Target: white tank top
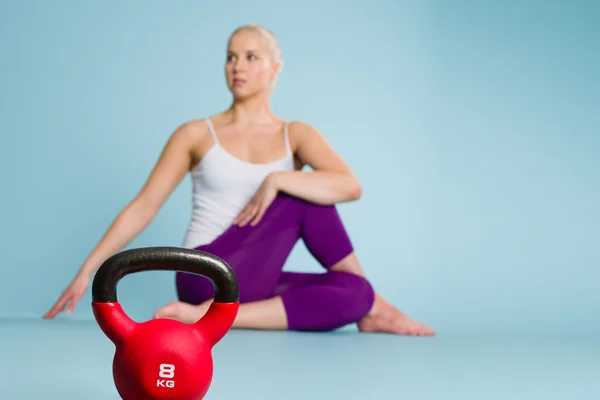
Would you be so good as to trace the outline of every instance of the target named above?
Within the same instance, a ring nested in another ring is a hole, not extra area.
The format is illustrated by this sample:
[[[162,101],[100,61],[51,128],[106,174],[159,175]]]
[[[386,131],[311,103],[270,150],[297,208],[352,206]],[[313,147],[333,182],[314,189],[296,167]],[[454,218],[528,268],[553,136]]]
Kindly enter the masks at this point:
[[[192,215],[183,242],[183,247],[191,248],[210,243],[230,227],[233,221],[252,198],[264,180],[272,171],[294,171],[294,159],[289,142],[288,122],[284,127],[286,154],[282,159],[271,163],[257,164],[246,162],[236,157],[220,146],[214,127],[210,119],[206,119],[214,144],[195,167],[191,170],[192,186]]]

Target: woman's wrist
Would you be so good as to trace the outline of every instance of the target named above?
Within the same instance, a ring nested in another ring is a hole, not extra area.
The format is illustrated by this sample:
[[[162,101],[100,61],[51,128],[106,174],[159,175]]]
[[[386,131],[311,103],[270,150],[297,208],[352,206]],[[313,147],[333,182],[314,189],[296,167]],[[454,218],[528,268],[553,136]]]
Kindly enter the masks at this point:
[[[80,269],[76,275],[76,279],[80,279],[91,280],[94,275],[96,271],[96,269],[92,267],[92,266],[88,264],[84,264]]]
[[[267,184],[272,188],[278,191],[282,190],[281,189],[281,182],[287,172],[285,171],[274,171],[269,174],[266,179],[267,180]]]

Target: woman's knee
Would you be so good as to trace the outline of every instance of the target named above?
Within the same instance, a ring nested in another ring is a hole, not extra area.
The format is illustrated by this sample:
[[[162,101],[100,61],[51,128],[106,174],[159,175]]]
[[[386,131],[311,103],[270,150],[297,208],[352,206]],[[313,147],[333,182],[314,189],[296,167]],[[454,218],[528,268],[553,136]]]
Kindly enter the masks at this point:
[[[332,271],[328,274],[335,274],[336,285],[340,288],[344,303],[343,315],[346,323],[355,323],[367,315],[371,311],[375,298],[375,292],[370,282],[364,277],[351,273],[343,271]]]
[[[337,213],[337,209],[335,204],[321,204],[317,203],[283,192],[279,192],[274,200],[271,205],[273,208],[277,208],[277,206],[288,207],[294,207],[302,210],[303,214],[314,212]]]
[[[302,234],[307,235],[313,235],[319,231],[330,231],[334,229],[345,231],[340,215],[335,204],[328,205],[315,203],[289,194],[280,192],[265,213],[265,218],[271,217],[279,217],[284,216],[298,221],[302,227]]]

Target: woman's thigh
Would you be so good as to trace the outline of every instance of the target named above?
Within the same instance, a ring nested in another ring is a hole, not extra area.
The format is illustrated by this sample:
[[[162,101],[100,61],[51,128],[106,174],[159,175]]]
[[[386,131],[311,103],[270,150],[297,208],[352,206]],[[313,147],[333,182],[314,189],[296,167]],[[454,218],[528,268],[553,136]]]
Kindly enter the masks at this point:
[[[253,227],[248,225],[243,227],[232,226],[214,241],[209,244],[197,247],[196,250],[204,251],[220,257],[231,266],[235,273],[240,287],[240,303],[265,299],[269,297],[278,283],[283,267],[293,248],[300,237],[300,220],[302,213],[302,204],[287,196],[279,196],[271,205],[258,225]],[[188,273],[178,272],[176,276],[176,283],[179,299],[192,304],[198,304],[209,299],[214,296],[214,289],[211,282],[205,277]]]

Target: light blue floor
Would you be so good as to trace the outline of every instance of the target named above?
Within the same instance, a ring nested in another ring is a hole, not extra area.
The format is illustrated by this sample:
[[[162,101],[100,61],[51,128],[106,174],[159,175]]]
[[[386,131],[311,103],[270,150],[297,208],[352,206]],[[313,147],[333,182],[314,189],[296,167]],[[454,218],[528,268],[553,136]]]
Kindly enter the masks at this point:
[[[415,338],[360,334],[350,331],[328,334],[308,334],[284,332],[265,332],[232,330],[214,349],[215,377],[206,399],[276,400],[337,399],[376,400],[471,399],[485,400],[502,399],[571,400],[600,398],[600,342],[597,337],[574,333],[572,337],[523,337],[445,336],[441,334],[434,338]],[[113,346],[102,334],[95,323],[61,320],[0,320],[0,398],[9,400],[71,400],[103,400],[120,399],[112,382],[111,368]]]

